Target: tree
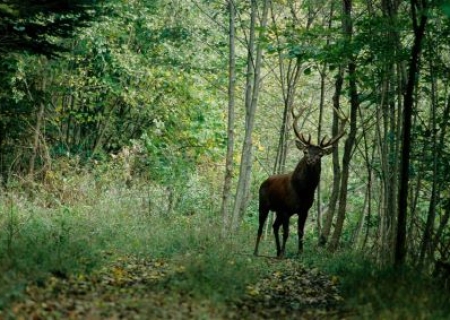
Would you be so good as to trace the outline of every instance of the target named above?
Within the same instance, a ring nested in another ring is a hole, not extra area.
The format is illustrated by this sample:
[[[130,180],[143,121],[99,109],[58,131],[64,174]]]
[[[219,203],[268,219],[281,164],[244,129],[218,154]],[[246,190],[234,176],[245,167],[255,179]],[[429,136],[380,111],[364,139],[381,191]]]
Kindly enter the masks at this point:
[[[253,157],[252,152],[253,145],[252,140],[253,129],[260,90],[262,54],[263,49],[261,43],[255,39],[257,29],[259,29],[259,38],[261,38],[267,24],[269,4],[269,0],[264,0],[261,11],[260,24],[257,26],[258,4],[258,0],[251,0],[251,18],[248,43],[247,44],[247,70],[245,96],[245,133],[241,155],[241,159],[239,177],[234,204],[232,228],[236,230],[240,224],[242,215],[247,206],[251,183],[251,174]]]
[[[343,227],[347,205],[348,180],[349,178],[350,162],[352,155],[355,142],[357,127],[357,114],[360,102],[359,102],[356,78],[356,70],[357,66],[355,57],[352,51],[348,56],[347,69],[348,67],[348,85],[350,105],[350,129],[349,134],[345,142],[344,151],[342,162],[342,170],[341,183],[339,195],[339,201],[336,224],[331,240],[329,244],[329,249],[333,251],[337,249]],[[352,0],[343,0],[343,14],[342,27],[346,42],[351,48],[352,44],[353,30],[352,13],[353,7]]]
[[[88,23],[99,17],[101,12],[97,1],[82,0],[68,1],[57,1],[7,0],[0,5],[0,62],[4,71],[1,76],[1,89],[0,97],[3,106],[1,112],[3,116],[0,121],[1,130],[13,136],[20,136],[24,130],[22,123],[15,121],[25,119],[24,115],[36,113],[36,117],[30,116],[35,124],[32,152],[29,162],[28,172],[30,177],[34,175],[34,163],[39,146],[42,145],[41,132],[41,127],[43,123],[45,103],[43,97],[47,89],[46,80],[42,78],[37,87],[24,81],[23,90],[31,103],[22,103],[20,107],[15,103],[22,98],[15,89],[11,95],[11,83],[15,83],[18,78],[13,75],[24,72],[20,68],[22,61],[20,54],[24,52],[43,55],[50,57],[65,50],[63,43],[61,39],[73,36],[75,30],[81,27],[87,27]],[[6,146],[7,134],[3,133],[0,138],[0,154],[2,166],[10,164],[3,160]],[[39,66],[42,61],[36,61]]]
[[[407,221],[409,170],[411,146],[411,124],[414,105],[414,92],[416,83],[418,78],[419,66],[419,60],[422,49],[422,42],[425,34],[425,30],[427,23],[427,15],[428,5],[426,0],[411,0],[411,15],[414,37],[414,42],[411,51],[406,88],[405,89],[402,124],[401,160],[400,167],[400,182],[399,186],[397,234],[395,252],[395,263],[398,267],[404,265],[406,256],[406,243]]]
[[[66,38],[72,36],[74,31],[80,27],[86,27],[89,22],[99,17],[100,11],[99,2],[94,0],[76,0],[72,1],[66,0],[61,1],[45,0],[36,1],[30,0],[6,0],[0,7],[0,54],[4,55],[8,53],[26,51],[33,53],[43,54],[50,56],[57,52],[62,50],[61,43],[53,40],[49,37]]]
[[[229,20],[229,50],[228,73],[228,111],[227,134],[227,149],[225,161],[226,162],[225,171],[221,213],[223,220],[223,231],[228,231],[231,218],[230,206],[231,204],[231,191],[233,174],[234,138],[235,106],[235,91],[236,73],[235,40],[235,22],[236,10],[234,0],[228,0]]]

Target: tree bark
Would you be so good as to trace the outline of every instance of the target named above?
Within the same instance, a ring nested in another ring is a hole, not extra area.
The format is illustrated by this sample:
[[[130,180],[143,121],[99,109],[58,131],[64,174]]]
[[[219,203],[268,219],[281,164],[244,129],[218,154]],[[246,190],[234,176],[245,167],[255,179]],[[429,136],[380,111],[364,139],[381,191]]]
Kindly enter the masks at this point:
[[[431,252],[435,252],[436,249],[444,231],[445,230],[450,219],[450,200],[446,199],[443,199],[444,203],[444,215],[440,218],[440,223],[435,234],[432,242],[432,246],[430,250]],[[447,131],[448,125],[450,118],[450,95],[447,98],[446,106],[443,113],[443,121],[441,121],[445,124],[441,129],[441,131],[439,139],[439,143],[441,147],[439,150],[439,153],[442,154],[444,144]],[[443,190],[443,186],[446,181],[441,181],[439,186],[439,190]]]
[[[439,179],[438,164],[442,154],[442,149],[446,146],[442,145],[438,146],[437,135],[437,123],[436,113],[437,109],[436,94],[436,79],[433,71],[434,67],[432,62],[430,62],[431,99],[430,125],[431,127],[431,141],[432,150],[435,150],[432,161],[433,165],[432,172],[433,172],[431,184],[431,196],[428,209],[426,224],[423,233],[419,258],[419,268],[422,268],[427,254],[431,257],[432,239],[432,235],[434,227],[438,200],[438,185]]]
[[[223,220],[223,229],[224,233],[228,230],[231,218],[230,216],[231,198],[231,192],[233,173],[234,137],[234,131],[235,113],[234,109],[235,105],[235,91],[236,73],[235,50],[235,15],[236,13],[234,0],[228,0],[229,14],[229,44],[228,81],[228,110],[227,133],[227,146],[225,170],[224,182],[221,213]]]
[[[407,217],[409,173],[410,154],[411,146],[410,140],[411,136],[411,127],[414,101],[413,100],[414,89],[418,77],[419,67],[419,62],[422,46],[422,41],[424,37],[427,22],[426,7],[426,0],[422,0],[419,5],[418,0],[411,0],[411,11],[413,23],[414,41],[411,51],[406,89],[404,96],[404,102],[402,124],[403,122],[401,149],[400,176],[397,221],[397,232],[395,252],[395,265],[399,267],[404,265],[406,257],[406,249]],[[419,19],[417,15],[419,9]]]
[[[301,70],[301,63],[300,59],[292,58],[287,59],[282,50],[278,50],[278,59],[279,79],[284,105],[282,123],[279,130],[279,134],[276,158],[273,169],[273,173],[279,174],[285,172],[285,166],[287,155],[287,151],[290,123],[291,116],[295,99],[295,94],[297,85],[300,78]],[[277,21],[274,12],[273,2],[270,0],[270,7],[271,15],[277,46],[281,48],[284,45],[280,39],[280,35],[278,31]],[[293,11],[292,13],[293,23],[299,23]]]
[[[262,47],[259,42],[255,47],[256,20],[258,5],[258,0],[251,0],[251,7],[250,39],[248,45],[247,68],[246,90],[245,97],[245,107],[246,111],[245,118],[245,133],[241,156],[241,160],[238,184],[237,187],[233,212],[232,228],[235,230],[239,227],[242,215],[248,205],[251,182],[252,156],[252,135],[260,89],[262,54]],[[260,30],[259,35],[261,37],[267,24],[269,0],[264,0],[260,25],[258,26]]]
[[[326,245],[331,231],[332,222],[335,214],[336,208],[338,202],[340,182],[341,180],[341,171],[340,167],[339,158],[338,148],[335,148],[332,153],[333,173],[333,184],[329,202],[329,209],[324,219],[323,227],[321,231],[321,235],[319,239],[319,245],[322,246]],[[335,91],[333,97],[333,107],[336,111],[340,109],[340,99],[342,91],[344,70],[344,66],[340,66],[338,73],[336,77],[335,86]],[[337,136],[339,128],[338,127],[339,119],[337,114],[334,111],[333,113],[332,136]]]
[[[347,190],[350,166],[350,162],[356,138],[357,124],[357,113],[359,106],[356,77],[356,65],[355,58],[351,52],[349,57],[348,68],[348,74],[350,101],[350,131],[348,137],[345,142],[343,159],[342,160],[342,172],[337,217],[336,224],[331,241],[329,245],[329,250],[334,251],[337,249],[342,231],[345,218],[347,199]],[[348,43],[351,43],[353,34],[352,9],[352,0],[343,0],[343,31]]]

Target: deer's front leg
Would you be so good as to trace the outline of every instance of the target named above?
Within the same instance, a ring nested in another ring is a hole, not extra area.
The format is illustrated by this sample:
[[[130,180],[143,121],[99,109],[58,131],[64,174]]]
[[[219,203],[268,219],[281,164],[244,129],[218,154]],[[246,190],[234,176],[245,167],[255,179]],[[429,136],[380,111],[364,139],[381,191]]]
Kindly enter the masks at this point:
[[[298,226],[297,224],[298,230],[298,255],[302,254],[303,252],[303,243],[304,229],[305,223],[307,216],[308,212],[307,211],[305,212],[300,212],[298,215]]]
[[[286,215],[282,222],[283,226],[283,241],[281,250],[281,254],[277,257],[279,258],[283,258],[285,253],[285,248],[287,240],[289,236],[289,219],[287,215]]]

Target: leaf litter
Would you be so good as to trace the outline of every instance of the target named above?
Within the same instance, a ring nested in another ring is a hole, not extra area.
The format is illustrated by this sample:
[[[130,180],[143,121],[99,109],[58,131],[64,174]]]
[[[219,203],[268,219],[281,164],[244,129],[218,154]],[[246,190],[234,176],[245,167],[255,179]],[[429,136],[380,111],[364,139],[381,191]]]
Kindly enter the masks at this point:
[[[82,274],[65,277],[52,276],[43,283],[27,285],[25,297],[13,305],[9,311],[0,311],[0,319],[188,319],[340,319],[351,318],[352,313],[344,309],[343,299],[338,290],[338,277],[326,275],[316,268],[309,269],[294,260],[266,260],[271,272],[254,283],[248,284],[243,295],[221,303],[207,297],[200,298],[185,290],[179,290],[171,285],[173,280],[184,276],[186,268],[179,260],[123,258],[108,266],[87,275]]]

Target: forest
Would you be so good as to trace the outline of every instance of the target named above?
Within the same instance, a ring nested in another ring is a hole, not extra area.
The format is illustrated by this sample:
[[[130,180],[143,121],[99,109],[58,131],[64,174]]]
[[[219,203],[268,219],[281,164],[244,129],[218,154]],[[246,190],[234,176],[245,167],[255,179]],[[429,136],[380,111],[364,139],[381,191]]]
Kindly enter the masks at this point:
[[[450,1],[444,0],[131,0],[3,0],[0,9],[0,319],[449,319],[450,301]],[[270,212],[264,225],[259,225],[259,212],[276,207],[278,202],[280,212]],[[313,164],[319,171],[313,178],[304,172]],[[292,210],[290,226],[281,218]],[[280,250],[277,232],[280,225],[283,243]],[[306,184],[295,189],[295,178]]]

